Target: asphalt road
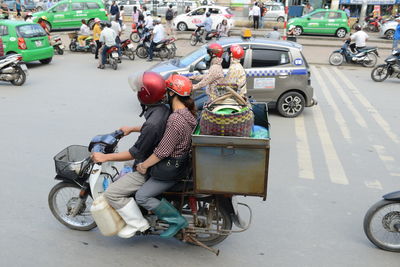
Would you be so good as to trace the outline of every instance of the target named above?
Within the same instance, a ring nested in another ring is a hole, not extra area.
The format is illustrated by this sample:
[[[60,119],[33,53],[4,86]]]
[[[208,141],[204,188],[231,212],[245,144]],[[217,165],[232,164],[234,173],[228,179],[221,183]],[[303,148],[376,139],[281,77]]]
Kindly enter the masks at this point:
[[[24,87],[15,87],[5,83],[0,84],[1,165],[2,173],[0,192],[0,266],[260,266],[398,266],[399,255],[377,249],[366,238],[362,229],[362,220],[367,209],[385,193],[399,189],[400,163],[399,149],[400,133],[398,100],[400,96],[400,80],[390,80],[377,84],[369,78],[370,69],[354,66],[335,68],[327,66],[312,66],[312,83],[319,101],[319,106],[307,109],[296,119],[286,119],[271,111],[270,118],[272,129],[268,196],[267,201],[249,197],[240,199],[252,207],[254,215],[252,227],[246,232],[232,235],[217,247],[222,251],[218,257],[203,249],[174,240],[164,240],[158,237],[139,237],[126,240],[115,237],[103,237],[98,230],[80,232],[69,230],[54,219],[47,205],[47,194],[56,183],[53,156],[67,146],[73,144],[87,145],[94,135],[110,132],[123,125],[133,125],[143,122],[138,116],[140,110],[137,100],[127,84],[128,75],[147,68],[153,64],[138,59],[132,62],[125,59],[116,72],[108,67],[104,70],[98,70],[92,55],[66,52],[64,56],[56,56],[50,65],[29,64],[30,74]],[[136,140],[134,135],[121,140],[120,151],[125,150]]]

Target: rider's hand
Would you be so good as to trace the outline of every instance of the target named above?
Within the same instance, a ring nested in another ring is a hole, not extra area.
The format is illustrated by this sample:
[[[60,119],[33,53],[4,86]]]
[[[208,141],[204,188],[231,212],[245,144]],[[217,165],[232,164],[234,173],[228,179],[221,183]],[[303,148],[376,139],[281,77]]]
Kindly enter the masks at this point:
[[[107,155],[99,152],[94,152],[91,157],[94,162],[97,163],[102,163],[107,161]]]
[[[126,126],[124,126],[119,129],[119,130],[123,131],[124,135],[125,136],[129,135],[132,131],[132,127]]]

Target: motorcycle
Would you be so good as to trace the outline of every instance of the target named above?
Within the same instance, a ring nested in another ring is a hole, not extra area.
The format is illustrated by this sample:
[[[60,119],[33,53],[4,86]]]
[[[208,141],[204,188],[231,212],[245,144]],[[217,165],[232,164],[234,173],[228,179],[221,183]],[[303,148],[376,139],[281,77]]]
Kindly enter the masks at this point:
[[[21,62],[22,60],[22,56],[18,54],[11,54],[4,56],[0,57],[0,80],[4,81],[8,81],[12,84],[18,86],[20,86],[24,84],[26,80],[26,76],[28,75],[28,70],[26,65]]]
[[[400,79],[400,49],[395,49],[397,50],[393,50],[391,55],[386,59],[385,60],[386,64],[382,64],[377,66],[372,70],[371,75],[372,80],[376,82],[381,82],[387,79],[388,78],[396,78]]]
[[[57,35],[53,36],[51,36],[50,42],[54,49],[57,53],[57,54],[62,55],[64,54],[64,50],[65,48],[63,44],[62,43],[61,37]]]
[[[367,31],[374,32],[379,32],[381,25],[382,17],[371,17],[366,19],[366,23],[363,25],[363,29]]]
[[[121,41],[120,47],[122,55],[123,55],[127,56],[130,60],[134,60],[135,58],[135,51],[134,46],[131,40],[127,39],[123,41]]]
[[[118,52],[118,47],[114,46],[108,49],[106,53],[106,64],[110,64],[113,69],[117,71],[118,65],[120,62],[120,60]]]
[[[72,32],[74,33],[68,33],[68,35],[71,40],[71,42],[69,46],[70,51],[75,52],[90,52],[93,54],[97,53],[96,52],[96,42],[94,41],[92,36],[87,37],[85,40],[85,46],[80,46],[78,40],[78,36],[77,32]]]
[[[176,39],[172,38],[170,39],[166,39],[157,44],[153,51],[154,51],[154,55],[155,57],[159,57],[161,60],[166,59],[170,59],[174,57],[175,55],[176,48],[174,43]],[[150,36],[151,38],[151,31],[147,31],[149,32],[144,33],[141,39],[139,44],[136,49],[136,55],[140,58],[144,59],[148,57],[148,51],[150,47],[151,43]],[[173,43],[173,46],[170,44]]]
[[[108,185],[120,177],[120,173],[112,162],[100,163],[94,163],[90,156],[92,152],[113,153],[117,150],[118,143],[124,134],[120,129],[110,134],[96,136],[91,140],[89,147],[76,145],[69,146],[57,154],[54,158],[57,175],[54,178],[59,181],[51,190],[48,197],[48,203],[51,211],[55,218],[70,229],[86,231],[96,228],[96,223],[93,218],[90,211],[93,200],[98,198],[106,189]],[[196,194],[193,189],[193,180],[189,177],[179,182],[172,188],[158,197],[163,197],[175,206],[189,222],[189,226],[174,236],[183,241],[189,242],[210,250],[218,255],[219,251],[210,247],[224,241],[232,232],[242,232],[248,229],[251,223],[251,208],[245,204],[238,203],[232,194]],[[140,235],[158,235],[169,227],[152,213],[141,209],[144,216],[150,224],[150,229]],[[250,216],[247,224],[240,217],[237,205],[248,208]],[[232,223],[239,227],[239,230],[232,231]]]
[[[374,67],[377,62],[377,58],[378,54],[377,47],[366,47],[357,51],[353,53],[350,48],[350,40],[346,40],[341,48],[337,50],[333,51],[329,58],[329,62],[331,65],[338,66],[342,64],[345,60],[348,63],[362,64],[365,67]]]
[[[196,46],[198,42],[203,43],[204,43],[203,38],[204,32],[204,30],[202,25],[196,25],[197,27],[195,31],[193,32],[190,40],[190,44],[193,46]],[[215,30],[210,31],[212,32],[207,33],[205,37],[204,38],[208,41],[214,38],[216,38],[216,40],[219,40],[220,38],[220,34]]]
[[[396,191],[383,196],[383,199],[379,201],[369,208],[364,218],[363,225],[364,231],[368,239],[376,246],[384,250],[395,252],[400,252],[400,191]]]
[[[132,28],[130,36],[130,40],[136,43],[138,43],[140,40],[144,30],[143,23],[137,23],[139,24],[133,23],[132,26]]]

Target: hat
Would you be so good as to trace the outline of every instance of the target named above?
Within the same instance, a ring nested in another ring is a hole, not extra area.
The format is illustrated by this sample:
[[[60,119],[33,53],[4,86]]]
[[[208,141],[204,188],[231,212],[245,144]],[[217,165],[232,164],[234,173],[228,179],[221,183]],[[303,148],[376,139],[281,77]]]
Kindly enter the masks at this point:
[[[94,21],[95,23],[100,22],[100,19],[99,18],[95,18]]]

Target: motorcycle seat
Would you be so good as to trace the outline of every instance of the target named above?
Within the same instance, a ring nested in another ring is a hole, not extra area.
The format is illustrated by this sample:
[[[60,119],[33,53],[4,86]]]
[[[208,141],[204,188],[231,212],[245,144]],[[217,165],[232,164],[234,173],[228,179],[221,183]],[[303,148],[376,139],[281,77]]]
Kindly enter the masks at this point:
[[[0,56],[0,60],[6,59],[9,55],[4,55],[6,56]]]
[[[368,50],[377,49],[377,46],[367,46],[361,49],[358,50],[363,51]]]

